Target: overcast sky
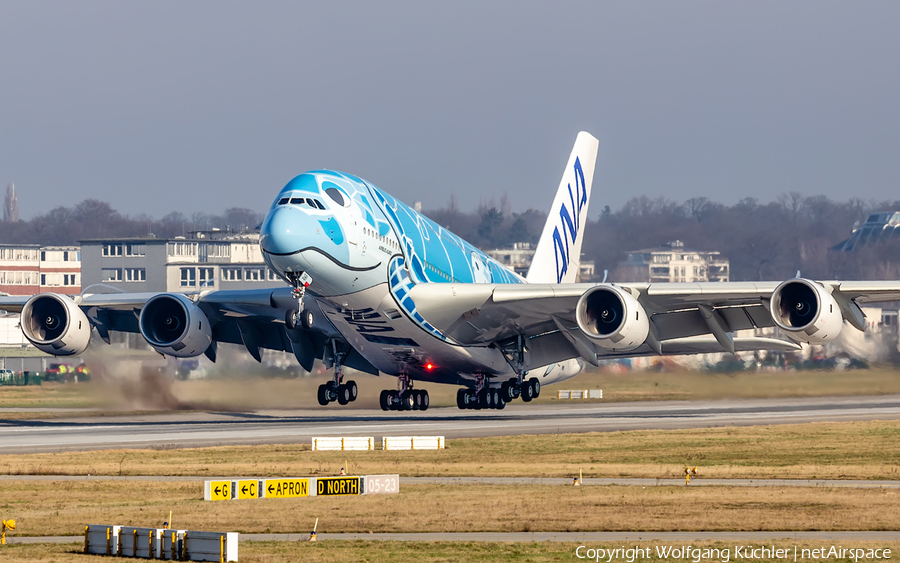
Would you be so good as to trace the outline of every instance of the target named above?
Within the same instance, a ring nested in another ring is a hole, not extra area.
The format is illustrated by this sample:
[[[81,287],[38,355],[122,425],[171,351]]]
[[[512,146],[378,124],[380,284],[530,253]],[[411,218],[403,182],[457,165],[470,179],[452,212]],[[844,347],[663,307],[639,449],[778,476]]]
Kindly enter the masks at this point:
[[[15,181],[22,218],[90,198],[106,200],[122,213],[219,212],[229,207],[268,208],[277,191],[293,176],[308,169],[332,168],[358,174],[405,201],[439,208],[454,193],[465,210],[509,192],[515,210],[549,207],[577,131],[585,129],[601,139],[591,217],[607,204],[616,209],[634,195],[664,196],[679,201],[701,195],[729,204],[749,195],[768,202],[787,190],[842,199],[900,199],[900,43],[898,2],[315,2],[42,2],[25,0],[0,2],[0,189]]]

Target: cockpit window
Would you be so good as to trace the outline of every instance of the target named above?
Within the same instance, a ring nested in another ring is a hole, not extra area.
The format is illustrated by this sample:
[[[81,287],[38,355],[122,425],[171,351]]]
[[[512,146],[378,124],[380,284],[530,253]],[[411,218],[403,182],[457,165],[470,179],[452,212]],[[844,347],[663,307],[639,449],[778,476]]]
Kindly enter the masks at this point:
[[[343,195],[338,189],[334,188],[327,188],[325,191],[326,194],[339,205],[344,206],[345,202]]]
[[[318,200],[314,200],[315,204],[319,209],[324,210],[326,209],[324,205]]]
[[[301,205],[305,202],[305,198],[299,198],[295,197],[290,199],[290,203],[293,204]]]
[[[282,198],[278,201],[278,205],[283,205],[288,203],[290,198],[284,197],[286,198]]]

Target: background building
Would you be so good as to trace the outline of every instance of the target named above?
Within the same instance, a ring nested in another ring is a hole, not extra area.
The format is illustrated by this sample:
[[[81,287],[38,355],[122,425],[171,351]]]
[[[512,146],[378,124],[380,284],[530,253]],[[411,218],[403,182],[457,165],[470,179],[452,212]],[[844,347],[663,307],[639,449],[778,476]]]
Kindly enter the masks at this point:
[[[266,267],[259,246],[259,232],[232,232],[212,230],[192,232],[189,237],[177,237],[170,239],[147,237],[137,238],[93,239],[81,241],[83,261],[83,285],[104,284],[130,292],[152,292],[243,289],[285,286],[284,282]]]
[[[21,245],[0,245],[0,292],[12,295],[32,295],[43,292],[53,292],[72,295],[81,293],[81,262],[79,246],[65,246],[43,247],[36,245]]]
[[[493,258],[509,269],[522,276],[526,276],[531,265],[534,253],[536,249],[531,243],[523,242],[515,243],[506,248],[484,250],[485,254]],[[595,275],[595,265],[593,261],[588,261],[582,260],[580,264],[579,273],[579,281],[585,282],[591,280]]]
[[[660,247],[629,252],[625,261],[618,264],[615,281],[646,282],[656,283],[665,282],[729,282],[729,260],[721,257],[719,251],[698,251],[685,249],[682,241],[675,240]]]
[[[892,240],[900,241],[900,212],[878,212],[870,214],[862,225],[854,225],[851,236],[834,247],[834,250],[851,252],[862,248],[870,244],[875,244]]]

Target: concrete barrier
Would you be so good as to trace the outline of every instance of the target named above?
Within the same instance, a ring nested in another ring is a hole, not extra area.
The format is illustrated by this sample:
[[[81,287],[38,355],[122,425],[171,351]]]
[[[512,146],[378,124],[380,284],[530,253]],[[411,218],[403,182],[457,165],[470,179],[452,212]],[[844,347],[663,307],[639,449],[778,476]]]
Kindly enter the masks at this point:
[[[150,528],[128,527],[122,526],[119,531],[118,556],[127,557],[152,558],[159,559],[161,551],[161,533],[165,530]]]
[[[374,450],[374,437],[314,437],[312,440],[312,451],[359,451]]]
[[[383,437],[382,446],[383,450],[429,450],[444,449],[445,443],[443,436],[403,436],[399,437]]]
[[[239,534],[235,532],[214,532],[192,531],[184,531],[183,542],[182,559],[194,561],[238,561],[238,546]]]
[[[88,554],[107,555],[117,555],[118,549],[119,533],[121,526],[97,525],[89,525],[85,527],[84,553]]]
[[[602,399],[602,390],[557,390],[557,399]]]

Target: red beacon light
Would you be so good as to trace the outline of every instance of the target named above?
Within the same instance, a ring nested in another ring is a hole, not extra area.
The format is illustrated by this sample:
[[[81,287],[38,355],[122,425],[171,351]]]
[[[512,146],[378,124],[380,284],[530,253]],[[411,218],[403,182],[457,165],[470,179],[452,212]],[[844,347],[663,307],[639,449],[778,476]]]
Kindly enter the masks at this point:
[[[429,362],[430,363],[426,363],[425,368],[427,371],[431,371],[433,370],[435,366],[431,363]]]

